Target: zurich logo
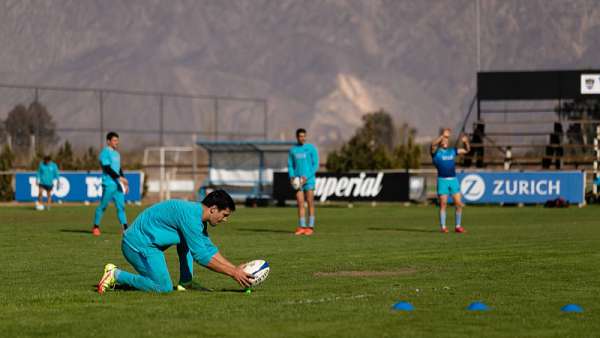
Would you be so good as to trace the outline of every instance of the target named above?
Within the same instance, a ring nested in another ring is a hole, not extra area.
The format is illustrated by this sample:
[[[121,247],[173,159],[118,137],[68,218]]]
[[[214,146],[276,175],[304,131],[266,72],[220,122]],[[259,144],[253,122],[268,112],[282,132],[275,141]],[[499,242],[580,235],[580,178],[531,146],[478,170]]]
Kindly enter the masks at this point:
[[[462,179],[461,184],[461,193],[466,200],[471,201],[476,201],[480,199],[484,195],[485,191],[485,183],[481,176],[474,174],[469,174]]]

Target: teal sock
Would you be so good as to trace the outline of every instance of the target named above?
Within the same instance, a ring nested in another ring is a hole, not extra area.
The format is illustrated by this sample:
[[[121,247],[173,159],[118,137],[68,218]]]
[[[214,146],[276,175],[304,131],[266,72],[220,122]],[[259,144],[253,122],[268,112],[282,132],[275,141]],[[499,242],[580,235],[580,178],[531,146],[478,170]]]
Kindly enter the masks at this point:
[[[315,221],[315,217],[313,216],[309,216],[309,227],[312,227],[310,228],[314,227]]]
[[[302,227],[306,227],[306,221],[305,217],[300,217],[299,222],[299,226]]]
[[[462,212],[460,212],[456,211],[455,214],[455,221],[456,227],[457,227],[461,226],[462,222],[461,224],[462,218]]]
[[[440,219],[440,224],[442,228],[445,228],[446,226],[446,212],[441,210],[440,211],[439,215]]]

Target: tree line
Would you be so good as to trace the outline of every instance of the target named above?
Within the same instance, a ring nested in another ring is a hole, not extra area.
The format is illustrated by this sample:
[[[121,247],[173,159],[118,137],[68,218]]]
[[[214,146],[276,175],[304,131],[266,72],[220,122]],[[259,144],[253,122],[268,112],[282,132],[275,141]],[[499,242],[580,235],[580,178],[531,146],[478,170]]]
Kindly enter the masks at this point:
[[[0,172],[13,171],[17,164],[17,160],[21,164],[19,167],[31,170],[37,170],[39,164],[45,155],[49,155],[61,170],[95,170],[99,169],[98,160],[98,152],[94,147],[90,147],[80,154],[75,152],[71,143],[67,140],[53,153],[44,150],[58,143],[59,139],[56,133],[56,124],[48,110],[42,103],[35,101],[28,105],[18,104],[10,110],[5,120],[0,122],[0,140],[4,140],[4,145],[0,153]],[[13,200],[14,194],[12,187],[12,175],[0,175],[0,201]],[[36,151],[31,157],[31,149]],[[36,135],[33,139],[30,135]],[[35,144],[31,144],[34,139]]]
[[[353,170],[407,169],[419,168],[423,152],[422,145],[415,143],[417,129],[405,123],[397,127],[392,118],[384,109],[375,112],[366,114],[362,118],[363,125],[357,129],[353,136],[337,150],[328,154],[326,165],[327,171],[338,172],[345,172]]]

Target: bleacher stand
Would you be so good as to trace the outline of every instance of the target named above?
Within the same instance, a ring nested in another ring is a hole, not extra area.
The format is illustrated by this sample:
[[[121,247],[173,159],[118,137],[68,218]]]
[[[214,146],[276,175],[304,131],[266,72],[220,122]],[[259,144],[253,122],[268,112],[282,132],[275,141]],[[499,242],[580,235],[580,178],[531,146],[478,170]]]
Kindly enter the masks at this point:
[[[250,206],[265,204],[272,197],[273,171],[287,171],[287,155],[289,148],[296,142],[286,141],[272,141],[262,140],[260,141],[200,141],[196,143],[208,152],[208,175],[198,191],[198,198],[202,199],[210,190],[218,188],[226,189],[236,201],[243,201]]]

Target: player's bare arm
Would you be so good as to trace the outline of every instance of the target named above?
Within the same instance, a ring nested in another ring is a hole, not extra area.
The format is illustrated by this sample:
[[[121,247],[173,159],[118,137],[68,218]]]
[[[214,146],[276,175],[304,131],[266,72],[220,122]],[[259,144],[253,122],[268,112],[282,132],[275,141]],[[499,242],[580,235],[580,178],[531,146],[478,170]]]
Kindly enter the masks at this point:
[[[431,154],[434,154],[437,149],[439,148],[439,144],[440,144],[443,137],[442,136],[438,136],[437,138],[432,141],[430,150]]]
[[[459,155],[463,155],[468,154],[471,150],[471,148],[469,140],[467,136],[463,134],[461,138],[462,144],[463,142],[463,147],[458,149],[457,152]]]
[[[449,128],[445,128],[444,130],[443,128],[442,134],[432,141],[431,147],[430,152],[431,150],[431,154],[434,154],[437,149],[439,148],[440,144],[444,138],[449,138],[450,134],[450,130]]]

